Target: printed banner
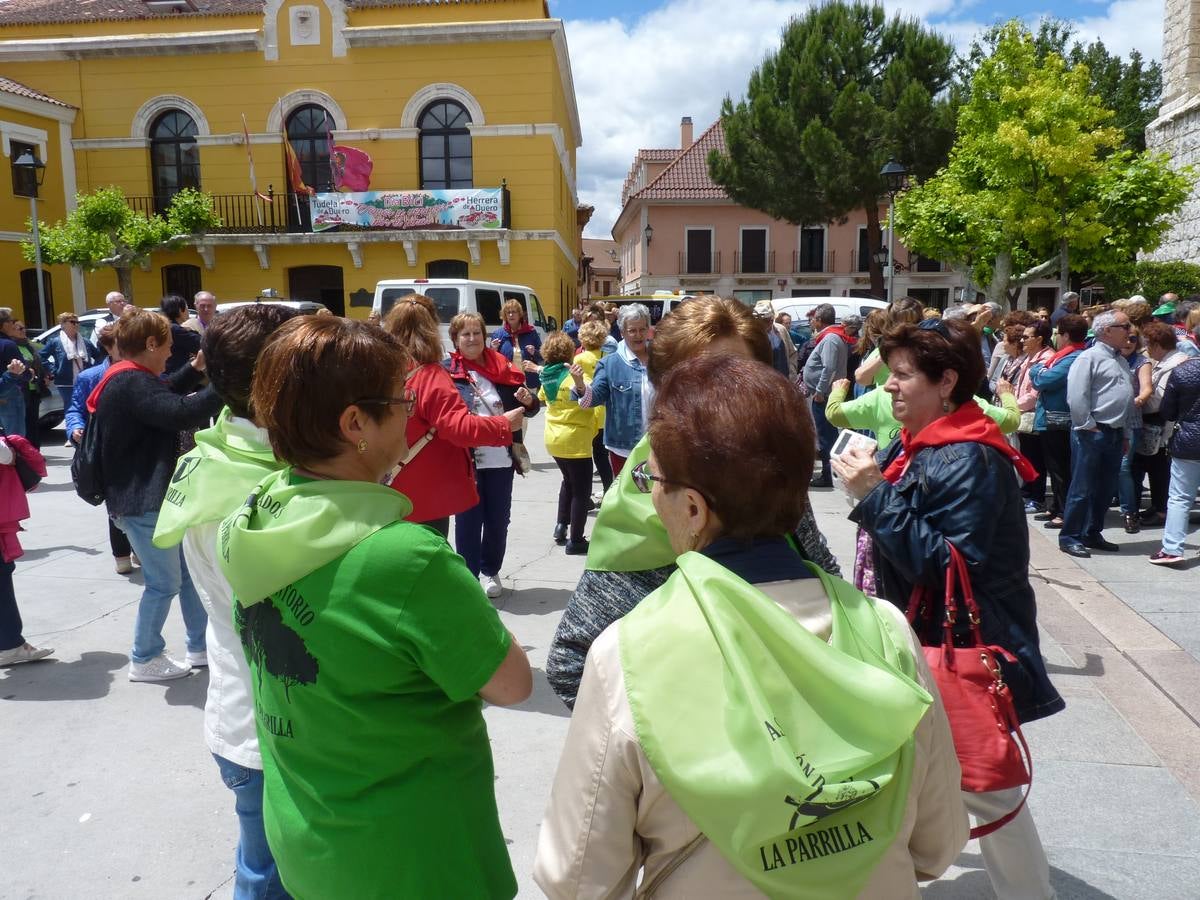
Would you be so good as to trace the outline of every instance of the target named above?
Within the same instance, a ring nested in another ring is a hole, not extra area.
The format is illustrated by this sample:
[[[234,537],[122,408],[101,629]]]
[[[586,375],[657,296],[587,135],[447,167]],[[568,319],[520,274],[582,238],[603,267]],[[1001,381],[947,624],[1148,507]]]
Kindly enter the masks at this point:
[[[426,191],[379,191],[344,193],[318,193],[311,198],[312,230],[317,233],[341,225],[386,229],[413,229],[428,228],[451,229],[502,228],[503,208],[503,188],[487,189],[436,190]]]

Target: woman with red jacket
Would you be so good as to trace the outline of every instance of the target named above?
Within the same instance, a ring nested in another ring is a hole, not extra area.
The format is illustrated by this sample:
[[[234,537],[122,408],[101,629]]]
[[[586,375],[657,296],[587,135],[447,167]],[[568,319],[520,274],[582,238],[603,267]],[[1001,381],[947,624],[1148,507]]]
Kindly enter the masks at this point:
[[[400,299],[384,319],[384,328],[402,341],[415,362],[406,382],[416,395],[415,406],[408,418],[406,437],[409,452],[390,485],[408,498],[414,507],[407,520],[428,525],[448,537],[449,517],[475,506],[479,501],[476,487],[472,448],[492,446],[505,447],[512,445],[512,433],[522,428],[524,409],[512,409],[499,416],[483,417],[472,415],[446,369],[440,364],[444,355],[434,303],[424,295],[414,294]]]
[[[17,535],[20,530],[20,522],[30,516],[26,494],[16,469],[16,454],[40,477],[46,477],[45,460],[33,445],[19,435],[0,436],[0,666],[9,666],[45,658],[55,652],[50,648],[37,648],[26,642],[22,634],[22,621],[17,605],[13,583],[14,561],[24,554]]]

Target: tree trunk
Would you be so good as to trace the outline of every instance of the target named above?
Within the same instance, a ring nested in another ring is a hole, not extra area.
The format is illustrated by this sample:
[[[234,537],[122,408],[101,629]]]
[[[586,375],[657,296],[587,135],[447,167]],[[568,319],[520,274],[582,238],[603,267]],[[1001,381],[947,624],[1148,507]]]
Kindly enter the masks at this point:
[[[1063,238],[1060,242],[1060,252],[1059,257],[1060,273],[1060,298],[1064,294],[1070,291],[1069,249],[1067,238]]]
[[[1008,292],[1012,276],[1013,262],[1011,254],[1006,252],[997,255],[993,265],[993,271],[992,276],[984,291],[987,300],[999,304],[1002,309],[1007,309],[1009,300]]]
[[[877,200],[870,199],[864,204],[867,217],[867,239],[869,259],[870,290],[873,297],[880,298],[885,297],[885,282],[882,269],[875,258],[876,253],[883,248],[882,235]],[[889,302],[894,298],[888,297]]]
[[[132,267],[128,266],[114,266],[117,275],[118,285],[118,289],[124,296],[126,301],[131,304],[134,302],[133,297],[133,284]]]

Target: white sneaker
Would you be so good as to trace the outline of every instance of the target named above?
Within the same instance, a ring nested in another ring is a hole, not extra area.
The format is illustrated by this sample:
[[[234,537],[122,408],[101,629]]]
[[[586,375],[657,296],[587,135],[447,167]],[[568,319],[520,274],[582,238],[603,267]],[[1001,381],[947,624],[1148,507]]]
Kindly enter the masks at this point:
[[[125,575],[132,573],[133,569],[132,561],[130,557],[114,557],[115,569],[117,574]]]
[[[191,667],[186,664],[181,664],[171,659],[163,653],[145,663],[131,662],[129,673],[129,680],[133,682],[162,682],[181,678],[190,674]]]
[[[480,575],[480,582],[484,590],[487,597],[494,599],[500,597],[502,592],[502,587],[498,579],[493,576],[487,575]]]
[[[207,651],[201,651],[197,652],[187,651],[185,659],[186,663],[192,668],[200,668],[208,666]]]

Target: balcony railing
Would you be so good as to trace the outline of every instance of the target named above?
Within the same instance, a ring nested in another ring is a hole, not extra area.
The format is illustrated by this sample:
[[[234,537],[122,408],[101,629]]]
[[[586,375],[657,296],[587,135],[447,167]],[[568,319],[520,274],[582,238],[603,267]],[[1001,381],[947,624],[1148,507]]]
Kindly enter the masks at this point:
[[[835,271],[835,251],[830,250],[820,254],[807,253],[803,251],[797,250],[793,251],[792,272],[796,274],[817,273],[831,273]]]
[[[688,254],[685,250],[678,253],[678,274],[685,275],[700,275],[721,274],[721,252],[717,251],[701,254]]]
[[[303,232],[312,231],[307,195],[275,193],[270,189],[263,199],[252,194],[211,194],[215,212],[222,224],[209,232],[216,234],[253,234]],[[135,196],[126,198],[129,206],[137,212],[148,216],[156,213],[158,205],[154,196]]]
[[[773,251],[747,253],[734,251],[734,268],[735,274],[773,274],[775,270],[775,252]]]

